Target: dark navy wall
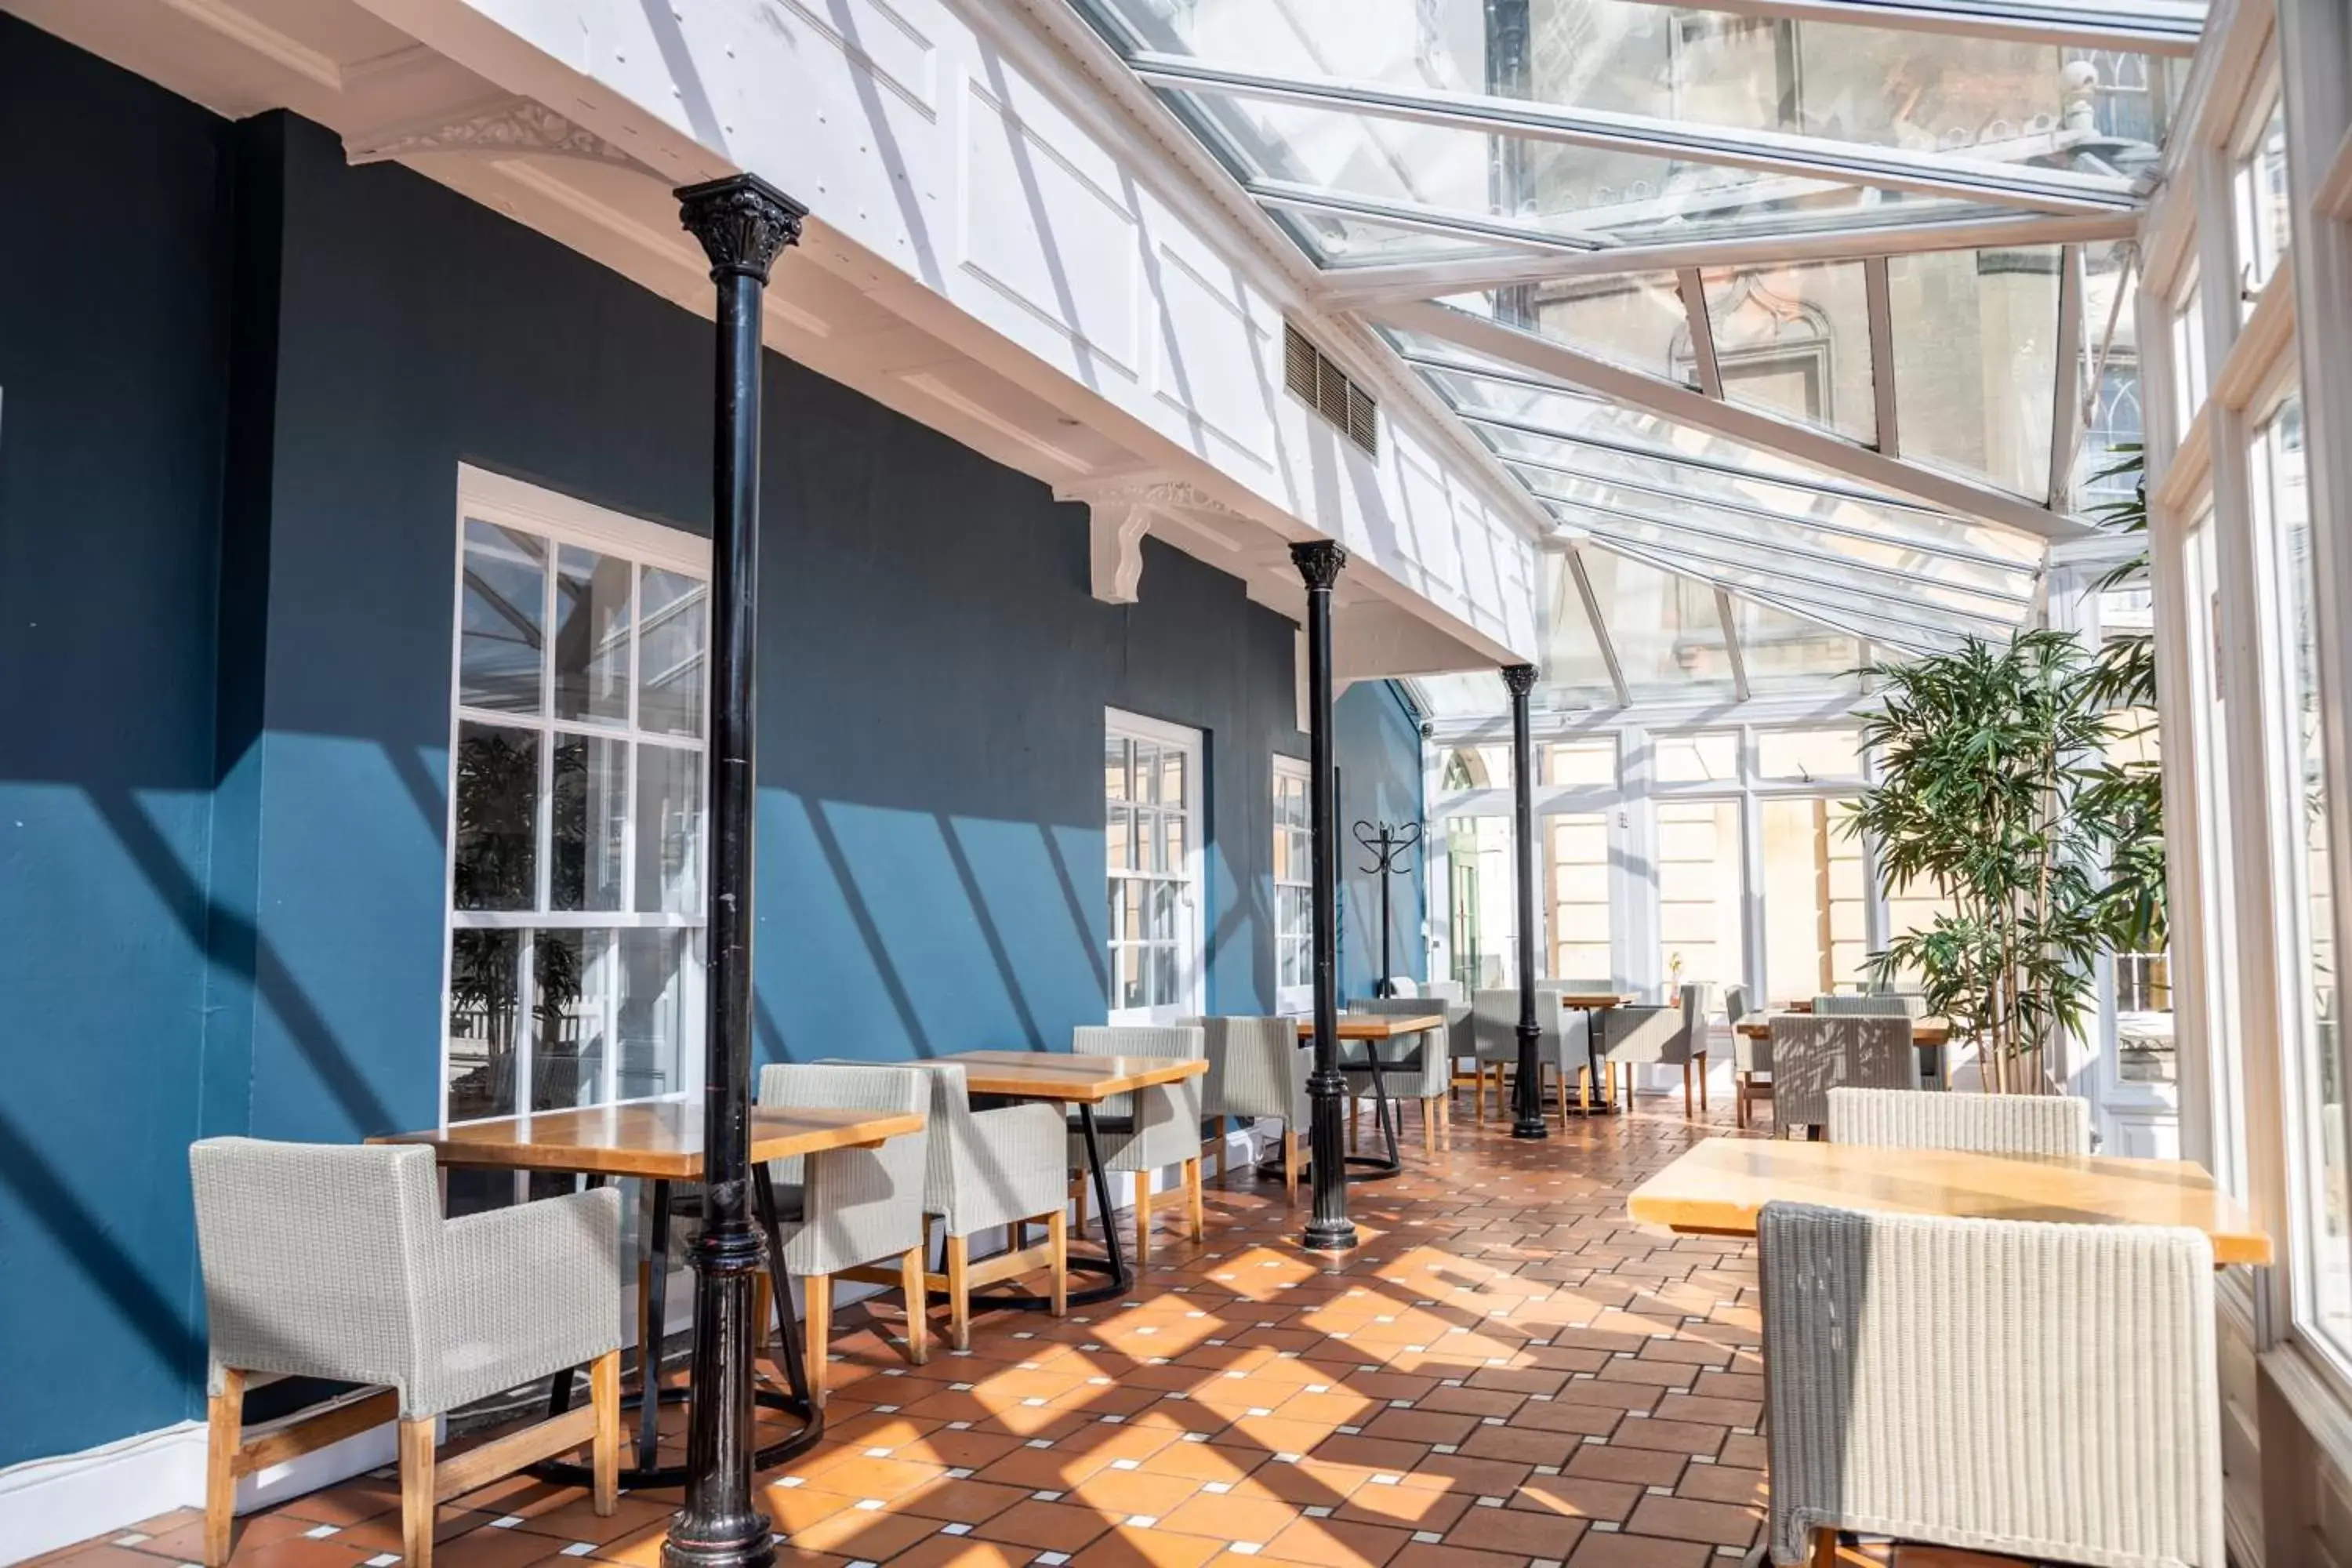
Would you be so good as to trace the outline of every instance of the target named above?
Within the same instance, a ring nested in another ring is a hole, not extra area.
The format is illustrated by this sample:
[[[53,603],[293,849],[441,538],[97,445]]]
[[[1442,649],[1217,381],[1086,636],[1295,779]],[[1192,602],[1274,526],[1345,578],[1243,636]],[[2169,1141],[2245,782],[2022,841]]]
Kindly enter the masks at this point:
[[[226,125],[188,103],[0,16],[0,1342],[14,1350],[0,1462],[83,1447],[182,1419],[196,1370],[185,1150],[199,1127],[208,914],[205,832],[214,781],[212,601],[226,393],[230,230],[223,179]]]
[[[467,461],[649,520],[708,529],[710,327],[560,246],[394,165],[348,168],[331,134],[279,114],[231,126],[2,18],[0,208],[43,242],[0,247],[0,1010],[11,1063],[0,1118],[0,1342],[50,1352],[20,1364],[0,1460],[73,1450],[200,1413],[201,1330],[183,1151],[205,1131],[341,1142],[436,1117],[457,465]],[[986,1045],[1056,1044],[1105,1012],[1102,713],[1110,705],[1206,731],[1211,1008],[1260,1011],[1271,1005],[1270,754],[1305,752],[1294,725],[1291,626],[1192,557],[1149,543],[1139,605],[1106,606],[1088,595],[1086,515],[1038,485],[789,362],[770,358],[762,550],[758,977],[762,1055],[893,1057]],[[1357,779],[1418,792],[1417,742],[1401,752],[1392,699],[1369,687],[1342,703],[1341,757]],[[65,136],[79,149],[69,177],[38,151]]]
[[[1337,700],[1334,711],[1334,753],[1340,783],[1339,816],[1343,832],[1339,986],[1343,999],[1370,995],[1381,974],[1380,878],[1363,869],[1371,858],[1355,842],[1354,825],[1360,821],[1402,826],[1423,822],[1423,781],[1419,725],[1392,684],[1384,681],[1353,684]],[[1392,973],[1425,979],[1427,947],[1423,930],[1422,853],[1418,845],[1402,858],[1411,872],[1390,879],[1390,962]]]

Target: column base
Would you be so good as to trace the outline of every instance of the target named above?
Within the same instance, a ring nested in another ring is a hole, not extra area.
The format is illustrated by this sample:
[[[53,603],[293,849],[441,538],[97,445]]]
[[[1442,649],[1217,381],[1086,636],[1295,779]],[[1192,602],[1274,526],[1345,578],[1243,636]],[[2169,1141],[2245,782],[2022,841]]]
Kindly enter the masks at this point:
[[[773,1568],[776,1559],[773,1524],[763,1514],[757,1521],[747,1521],[743,1533],[729,1531],[724,1535],[682,1541],[683,1524],[673,1528],[661,1551],[662,1568]]]
[[[1549,1131],[1548,1124],[1539,1115],[1532,1121],[1522,1119],[1515,1121],[1510,1135],[1516,1140],[1543,1140],[1549,1138]]]
[[[1326,1226],[1310,1222],[1302,1237],[1301,1244],[1306,1249],[1318,1251],[1341,1251],[1354,1249],[1360,1243],[1358,1232],[1352,1222],[1342,1220],[1335,1225]]]

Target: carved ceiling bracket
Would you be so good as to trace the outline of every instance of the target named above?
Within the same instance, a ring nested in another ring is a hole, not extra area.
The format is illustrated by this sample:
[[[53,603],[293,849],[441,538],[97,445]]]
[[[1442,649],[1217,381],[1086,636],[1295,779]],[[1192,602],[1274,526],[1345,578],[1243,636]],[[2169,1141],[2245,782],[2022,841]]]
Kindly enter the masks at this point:
[[[1142,563],[1141,544],[1158,519],[1183,520],[1185,513],[1238,514],[1186,481],[1167,479],[1132,478],[1055,489],[1055,500],[1082,503],[1089,507],[1090,569],[1092,596],[1109,604],[1131,604],[1138,600]]]
[[[535,100],[510,94],[499,100],[347,138],[347,160],[355,165],[418,154],[468,153],[502,156],[529,155],[567,158],[650,173],[630,154]]]

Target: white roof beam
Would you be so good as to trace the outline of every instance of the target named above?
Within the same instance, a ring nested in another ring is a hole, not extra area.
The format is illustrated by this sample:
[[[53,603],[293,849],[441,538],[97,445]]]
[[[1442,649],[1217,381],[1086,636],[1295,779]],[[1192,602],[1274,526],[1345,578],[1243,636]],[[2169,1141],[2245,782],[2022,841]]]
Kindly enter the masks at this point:
[[[2007,528],[2060,542],[2095,531],[2086,524],[1995,488],[1892,458],[1821,430],[1738,405],[1717,402],[1690,389],[1600,360],[1551,341],[1431,303],[1390,305],[1375,314],[1394,326],[1440,338],[1472,351],[1650,411],[1679,423],[1714,431],[1735,441],[1782,453],[1795,460]]]
[[[1421,262],[1343,265],[1327,269],[1314,287],[1318,301],[1330,308],[1351,308],[1551,280],[1627,272],[1859,258],[1937,252],[2130,239],[2138,221],[2130,214],[2062,216],[2033,214],[1854,226],[1813,232],[1689,241],[1678,244],[1599,244],[1608,237],[1576,237],[1496,218],[1482,219],[1433,207],[1318,196],[1302,189],[1257,181],[1248,188],[1263,205],[1379,223],[1459,238],[1481,239],[1536,254],[1481,255]]]
[[[1890,274],[1887,260],[1882,257],[1864,260],[1864,270],[1874,394],[1876,449],[1888,458],[1901,457]]]
[[[1964,634],[1951,634],[1914,622],[1884,621],[1846,603],[1825,605],[1799,595],[1729,581],[1667,553],[1654,552],[1639,545],[1594,536],[1587,542],[1593,547],[1631,559],[1667,574],[1720,588],[1862,640],[1875,642],[1916,653],[1946,649],[1958,646]]]
[[[1977,637],[1991,640],[2006,639],[2019,628],[2016,622],[1939,605],[1922,597],[1783,573],[1746,561],[1681,544],[1670,544],[1616,532],[1602,524],[1590,527],[1586,536],[1606,547],[1644,551],[1661,562],[1681,562],[1684,573],[1700,574],[1727,586],[1776,592],[1792,599],[1826,606],[1841,606],[1957,637]]]
[[[2184,58],[2193,54],[2203,29],[2206,9],[2202,0],[2150,0],[2147,4],[2127,6],[2095,0],[1708,0],[1709,10],[1752,17],[1782,18],[1873,28],[1992,38],[2033,44],[2118,49]],[[1658,5],[1676,0],[1648,0]]]
[[[2080,395],[2086,347],[2083,324],[2084,274],[2082,247],[2070,245],[2062,248],[2053,431],[2047,498],[2052,509],[2063,509],[2068,504],[2083,408]]]
[[[1376,82],[1284,76],[1209,65],[1190,58],[1142,51],[1129,58],[1139,78],[1156,87],[1286,103],[1528,140],[1644,153],[1656,157],[2062,213],[2134,211],[2142,204],[2134,181],[2121,176],[1852,142],[1753,128],[1726,132],[1689,122],[1614,111],[1572,108],[1479,94],[1397,88]]]
[[[1733,674],[1736,697],[1743,703],[1752,695],[1743,650],[1738,632],[1736,616],[1729,593],[1718,584],[1715,595],[1717,614]]]
[[[1703,395],[1722,401],[1725,394],[1701,270],[1692,267],[1678,271],[1678,286],[1685,313],[1698,384]]]
[[[1585,615],[1591,627],[1618,704],[1622,707],[1631,701],[1630,689],[1597,596],[1578,551],[1572,545],[1567,552],[1564,576],[1572,581]]]
[[[1971,564],[2029,578],[2037,571],[2034,564],[1905,534],[1884,533],[1802,514],[1782,513],[1726,499],[1717,499],[1675,489],[1667,484],[1602,474],[1512,454],[1497,453],[1497,458],[1507,466],[1654,496],[1711,511],[1752,518],[1764,522],[1906,550],[1910,552]],[[1540,491],[1538,498],[1581,505]]]
[[[2035,595],[1940,580],[1920,571],[1867,562],[1820,547],[1773,537],[1767,533],[1747,533],[1618,506],[1568,500],[1538,489],[1533,491],[1538,500],[1549,505],[1724,543],[1755,548],[1890,581],[1900,585],[1927,584],[1979,598],[2026,607],[2035,603]],[[1890,547],[1902,548],[1900,542],[1889,541]],[[1584,526],[1569,519],[1572,526]]]

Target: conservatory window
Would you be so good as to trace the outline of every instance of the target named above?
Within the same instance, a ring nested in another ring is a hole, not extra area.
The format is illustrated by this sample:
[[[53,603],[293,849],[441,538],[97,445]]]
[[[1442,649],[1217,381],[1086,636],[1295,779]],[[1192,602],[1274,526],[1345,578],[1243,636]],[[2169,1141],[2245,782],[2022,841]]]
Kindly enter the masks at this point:
[[[2270,549],[2280,583],[2286,668],[2289,779],[2272,796],[2287,804],[2283,821],[2294,893],[2289,914],[2299,1025],[2287,1061],[2303,1150],[2297,1176],[2303,1186],[2298,1313],[2338,1357],[2352,1364],[2352,1183],[2347,1181],[2345,1068],[2336,1009],[2334,938],[2326,800],[2329,784],[2323,756],[2311,520],[2305,488],[2301,405],[2292,395],[2256,431],[2249,449],[2249,491],[2257,532]]]
[[[1614,786],[1617,782],[1617,747],[1613,738],[1595,741],[1552,742],[1544,747],[1542,756],[1541,782],[1551,786]]]
[[[1757,770],[1759,780],[1809,783],[1820,780],[1859,778],[1862,773],[1860,733],[1853,728],[1761,731],[1757,735]]]
[[[1831,798],[1766,798],[1759,805],[1762,848],[1765,995],[1777,999],[1798,999],[1835,990],[1859,988],[1868,949],[1866,921],[1868,891],[1862,842],[1840,826],[1854,802]]]
[[[2284,99],[2274,101],[2252,144],[2237,166],[2233,184],[2241,267],[2241,310],[2250,316],[2255,301],[2286,251],[2291,236],[2292,208],[2287,182]]]
[[[2177,428],[2185,433],[2205,401],[2209,386],[2205,339],[2201,317],[2201,279],[2193,268],[2176,300],[2171,319]]]
[[[461,483],[450,850],[450,901],[442,1114],[450,1122],[660,1096],[687,1090],[702,1029],[708,542],[694,536],[614,515],[517,482],[465,469]]]
[[[1743,892],[1741,814],[1738,799],[1670,800],[1656,805],[1657,847],[1656,868],[1661,944],[1657,973],[1664,980],[1668,996],[1682,984],[1726,984],[1743,976]]]
[[[1308,766],[1292,758],[1277,756],[1273,759],[1273,878],[1275,888],[1277,1009],[1285,1013],[1302,1011],[1313,1004],[1310,776]]]
[[[1657,735],[1653,740],[1654,778],[1660,784],[1728,784],[1738,780],[1739,740],[1738,731],[1721,731]]]
[[[1549,890],[1551,953],[1548,973],[1559,978],[1600,978],[1613,975],[1611,927],[1609,815],[1603,812],[1551,815],[1542,822],[1546,885]]]

